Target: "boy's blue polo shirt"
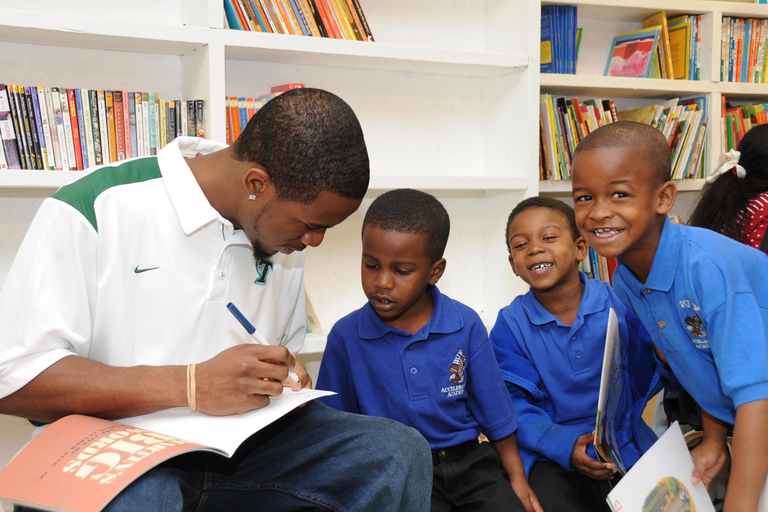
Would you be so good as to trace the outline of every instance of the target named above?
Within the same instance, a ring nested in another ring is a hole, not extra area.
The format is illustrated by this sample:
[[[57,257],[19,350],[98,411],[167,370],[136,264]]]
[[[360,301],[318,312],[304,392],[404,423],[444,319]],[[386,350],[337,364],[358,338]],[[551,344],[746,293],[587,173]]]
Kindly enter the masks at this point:
[[[656,372],[652,341],[636,316],[619,300],[606,283],[588,279],[581,271],[579,275],[585,287],[576,318],[571,326],[565,325],[541,305],[531,291],[518,297],[500,312],[490,338],[511,397],[519,426],[516,436],[527,474],[535,460],[548,459],[571,471],[570,456],[578,436],[594,431],[609,311],[611,307],[616,311],[621,337],[626,346],[625,363],[629,373],[625,373],[625,393],[618,408],[624,412],[617,424],[617,440],[624,463],[630,467],[657,438],[640,417],[650,395],[658,390],[659,376]],[[596,459],[594,449],[590,446],[589,455]]]
[[[491,440],[498,440],[512,434],[517,426],[511,402],[507,393],[484,325],[472,309],[440,293],[436,286],[428,290],[434,301],[434,309],[429,323],[413,335],[384,323],[369,304],[339,320],[329,334],[318,377],[317,388],[334,391],[339,394],[321,398],[325,404],[340,410],[394,419],[419,430],[434,450],[452,446],[477,438],[481,431]]]
[[[702,408],[719,419],[734,424],[736,410],[742,403],[768,398],[768,259],[764,253],[709,230],[673,224],[665,220],[647,282],[642,284],[621,261],[614,277],[614,287],[619,297],[636,312],[667,359],[675,376]]]

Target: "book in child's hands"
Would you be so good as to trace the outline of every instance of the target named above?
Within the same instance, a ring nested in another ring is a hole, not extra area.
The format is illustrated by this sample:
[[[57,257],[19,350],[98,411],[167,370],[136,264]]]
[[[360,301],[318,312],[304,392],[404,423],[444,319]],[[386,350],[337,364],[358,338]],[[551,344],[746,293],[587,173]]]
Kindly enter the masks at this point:
[[[607,501],[614,512],[641,512],[664,511],[695,512],[714,512],[714,508],[703,482],[693,485],[691,479],[694,465],[678,423],[674,422],[669,428],[621,480],[608,495]]]
[[[626,467],[622,459],[616,437],[616,423],[619,419],[621,411],[619,409],[624,386],[624,373],[623,362],[624,347],[621,339],[616,312],[610,308],[606,334],[604,356],[598,399],[598,404],[594,442],[596,450],[600,457],[614,465],[622,475],[626,473]]]
[[[651,77],[657,57],[657,48],[661,27],[657,26],[649,28],[618,35],[614,39],[610,51],[605,71],[605,76],[632,77]]]
[[[279,399],[273,399],[267,407],[240,415],[226,416],[210,416],[200,413],[191,413],[187,408],[175,408],[115,421],[79,415],[67,416],[48,426],[15,457],[0,474],[0,497],[19,504],[49,511],[99,512],[131,482],[150,469],[174,456],[193,451],[211,451],[230,458],[241,443],[257,431],[304,403],[333,392],[305,389],[295,392],[286,387]]]

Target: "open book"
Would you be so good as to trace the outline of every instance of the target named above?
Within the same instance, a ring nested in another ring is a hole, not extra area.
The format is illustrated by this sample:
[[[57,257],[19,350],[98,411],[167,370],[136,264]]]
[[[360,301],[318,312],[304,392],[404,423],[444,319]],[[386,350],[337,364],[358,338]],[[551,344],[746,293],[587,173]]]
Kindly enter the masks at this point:
[[[48,426],[23,449],[0,474],[0,497],[16,503],[48,511],[99,512],[121,491],[134,480],[153,467],[177,455],[198,450],[211,451],[230,457],[241,443],[254,433],[306,402],[334,392],[305,389],[295,392],[286,387],[280,399],[273,399],[267,407],[240,415],[214,416],[191,412],[185,408],[176,408],[114,421],[79,415],[67,416]]]
[[[608,495],[607,501],[614,512],[648,512],[661,511],[694,512],[714,512],[714,507],[703,483],[691,484],[691,477],[694,465],[678,424],[674,422],[669,428],[640,459]]]
[[[625,349],[620,336],[618,322],[615,312],[611,307],[607,327],[601,379],[599,392],[594,443],[597,453],[607,462],[613,463],[622,475],[626,473],[626,468],[621,456],[616,438],[616,423],[621,413],[618,409],[621,403],[621,397],[624,385],[623,354]]]

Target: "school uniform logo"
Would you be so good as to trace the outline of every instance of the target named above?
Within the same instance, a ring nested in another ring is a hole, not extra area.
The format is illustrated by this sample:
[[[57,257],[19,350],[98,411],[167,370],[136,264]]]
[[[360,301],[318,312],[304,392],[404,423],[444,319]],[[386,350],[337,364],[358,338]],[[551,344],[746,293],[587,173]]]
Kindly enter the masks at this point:
[[[271,258],[260,258],[256,263],[256,269],[258,276],[254,283],[255,284],[263,286],[266,285],[268,273],[274,268],[274,264]]]
[[[449,369],[448,381],[453,385],[441,388],[441,393],[446,394],[447,397],[452,397],[461,395],[464,393],[466,384],[465,379],[466,358],[461,348],[456,355]]]
[[[698,314],[700,307],[688,300],[682,300],[678,303],[684,311],[684,321],[686,325],[686,329],[693,343],[697,349],[710,349],[710,344],[705,329],[704,322]]]

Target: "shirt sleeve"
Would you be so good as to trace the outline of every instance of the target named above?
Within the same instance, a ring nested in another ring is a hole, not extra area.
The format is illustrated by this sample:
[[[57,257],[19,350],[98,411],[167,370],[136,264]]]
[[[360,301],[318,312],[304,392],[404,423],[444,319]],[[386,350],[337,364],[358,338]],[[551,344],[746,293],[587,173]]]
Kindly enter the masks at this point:
[[[50,197],[44,201],[30,226],[11,267],[0,294],[0,398],[12,394],[58,360],[69,355],[87,356],[90,348],[98,256],[96,231],[86,219],[70,206]]]
[[[518,429],[516,434],[518,445],[529,450],[540,454],[569,471],[574,469],[570,466],[570,457],[578,436],[585,434],[580,427],[574,427],[558,425],[544,408],[544,395],[540,389],[541,381],[535,366],[523,353],[515,335],[501,312],[490,334],[491,343],[498,359],[499,365],[509,393],[518,422]]]

